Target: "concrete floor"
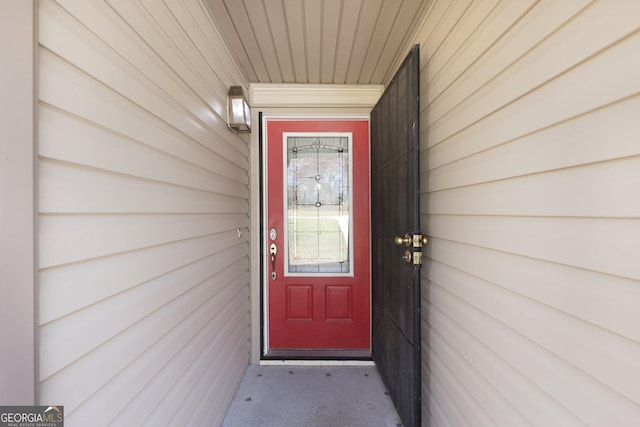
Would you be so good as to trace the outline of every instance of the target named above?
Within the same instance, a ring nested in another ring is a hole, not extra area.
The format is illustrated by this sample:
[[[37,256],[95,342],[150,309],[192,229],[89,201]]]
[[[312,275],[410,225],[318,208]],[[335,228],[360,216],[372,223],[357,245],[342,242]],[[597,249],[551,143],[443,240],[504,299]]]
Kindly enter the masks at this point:
[[[223,422],[222,427],[356,427],[400,427],[401,423],[383,384],[374,366],[331,366],[327,367],[307,366],[262,366],[250,365],[248,368]]]

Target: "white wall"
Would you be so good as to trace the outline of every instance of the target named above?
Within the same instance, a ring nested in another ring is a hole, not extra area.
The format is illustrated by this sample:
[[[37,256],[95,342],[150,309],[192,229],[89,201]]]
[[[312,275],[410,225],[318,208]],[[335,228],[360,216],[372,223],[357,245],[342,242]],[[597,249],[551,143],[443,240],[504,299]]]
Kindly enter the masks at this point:
[[[15,0],[0,1],[0,57],[2,61],[0,68],[0,405],[33,405],[36,398],[35,375],[35,273],[35,207],[34,203],[35,179],[34,154],[36,149],[34,130],[34,73],[35,17],[34,5],[31,1]]]
[[[430,239],[423,281],[423,425],[441,426],[524,425],[565,426],[579,425],[610,426],[638,425],[640,418],[640,77],[640,4],[636,1],[508,1],[434,0],[415,41],[421,44],[422,223]]]
[[[204,6],[198,1],[113,0],[108,2],[63,0],[39,2],[39,237],[39,371],[40,403],[65,405],[66,426],[102,425],[112,421],[119,425],[219,425],[249,360],[249,137],[232,134],[225,126],[226,91],[234,83],[249,87],[232,61]]]

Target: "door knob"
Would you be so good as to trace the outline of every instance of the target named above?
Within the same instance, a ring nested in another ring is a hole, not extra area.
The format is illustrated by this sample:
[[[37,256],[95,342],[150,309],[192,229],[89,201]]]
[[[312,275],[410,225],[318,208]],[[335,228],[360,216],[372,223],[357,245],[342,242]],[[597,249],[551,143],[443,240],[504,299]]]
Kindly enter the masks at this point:
[[[408,234],[403,235],[405,236],[396,236],[394,240],[395,243],[400,246],[403,245],[409,247],[412,243],[414,248],[418,248],[427,245],[428,241],[427,236],[420,234],[416,234],[412,236]]]
[[[396,236],[394,240],[396,245],[403,246],[401,245],[408,246],[411,244],[412,240],[411,236],[408,234],[403,235],[405,236]]]

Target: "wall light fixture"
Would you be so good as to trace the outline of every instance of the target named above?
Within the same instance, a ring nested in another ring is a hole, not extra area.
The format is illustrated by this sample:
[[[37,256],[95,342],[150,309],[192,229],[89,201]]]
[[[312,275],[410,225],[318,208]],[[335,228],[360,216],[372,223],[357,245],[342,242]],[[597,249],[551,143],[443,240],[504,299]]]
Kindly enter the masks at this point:
[[[251,113],[250,108],[244,96],[243,90],[241,86],[231,86],[229,90],[227,102],[228,102],[227,110],[228,115],[227,122],[229,128],[237,133],[251,133]]]

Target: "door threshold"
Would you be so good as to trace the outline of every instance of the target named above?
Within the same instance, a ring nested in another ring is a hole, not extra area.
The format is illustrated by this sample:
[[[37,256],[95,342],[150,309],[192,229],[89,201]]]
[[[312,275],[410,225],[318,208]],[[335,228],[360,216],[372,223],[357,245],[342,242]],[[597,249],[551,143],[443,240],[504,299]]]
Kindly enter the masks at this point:
[[[278,349],[271,349],[263,356],[261,361],[274,361],[280,364],[284,361],[294,361],[299,362],[303,361],[340,362],[372,362],[371,352],[368,350],[300,350]]]
[[[259,365],[262,366],[317,366],[321,367],[328,366],[375,366],[375,362],[372,360],[313,360],[277,359],[271,359],[267,360],[260,360]]]

